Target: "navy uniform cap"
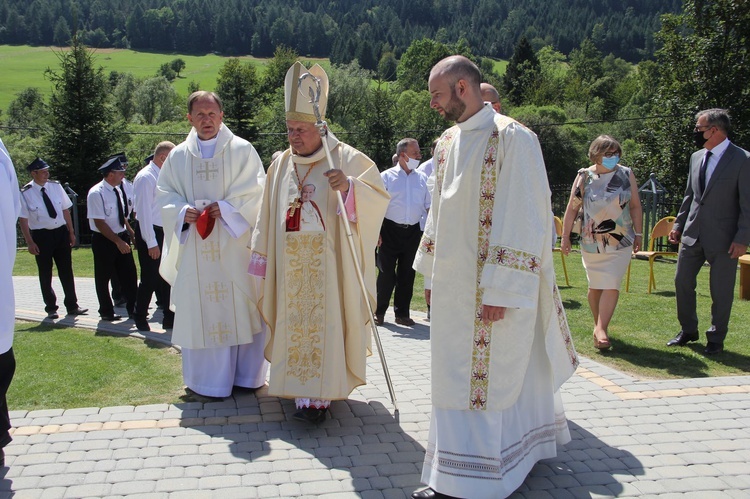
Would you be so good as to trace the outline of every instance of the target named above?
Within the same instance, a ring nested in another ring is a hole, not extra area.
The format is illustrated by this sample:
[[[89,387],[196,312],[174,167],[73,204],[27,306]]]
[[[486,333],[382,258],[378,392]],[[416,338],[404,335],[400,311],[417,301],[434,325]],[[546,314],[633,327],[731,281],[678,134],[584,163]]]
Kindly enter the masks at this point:
[[[125,171],[125,167],[123,166],[121,158],[118,155],[107,160],[102,166],[98,168],[98,172],[103,175],[107,175],[111,171]]]
[[[39,170],[48,169],[49,165],[43,160],[42,159],[37,157],[32,163],[27,166],[27,171],[30,172]]]
[[[109,158],[107,159],[119,158],[122,164],[126,167],[128,166],[128,161],[124,152],[120,152],[109,156]]]
[[[154,158],[154,154],[152,154],[145,159],[145,164],[148,165]]]

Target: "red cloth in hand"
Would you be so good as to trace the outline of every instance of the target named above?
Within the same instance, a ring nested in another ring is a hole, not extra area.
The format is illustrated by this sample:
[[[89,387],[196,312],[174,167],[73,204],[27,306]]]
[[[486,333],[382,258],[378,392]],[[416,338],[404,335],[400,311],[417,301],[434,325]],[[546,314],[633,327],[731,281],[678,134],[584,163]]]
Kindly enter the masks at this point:
[[[209,216],[209,208],[205,208],[200,215],[196,223],[196,228],[198,232],[202,239],[205,239],[209,236],[213,229],[215,224],[215,219]]]

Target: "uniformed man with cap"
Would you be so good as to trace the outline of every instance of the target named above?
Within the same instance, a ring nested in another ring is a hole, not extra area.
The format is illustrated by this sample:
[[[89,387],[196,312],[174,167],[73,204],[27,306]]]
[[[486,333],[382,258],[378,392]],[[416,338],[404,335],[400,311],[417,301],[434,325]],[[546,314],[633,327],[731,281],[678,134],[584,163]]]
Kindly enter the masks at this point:
[[[130,227],[134,229],[136,224],[134,220],[135,210],[134,197],[134,186],[128,179],[124,177],[119,187],[121,194],[125,211],[125,218],[129,221]],[[113,273],[111,281],[112,299],[116,307],[122,306],[126,305],[127,301],[122,292],[118,276]],[[129,165],[127,158],[124,152],[119,152],[108,157],[106,161],[118,157],[122,165],[126,170]],[[131,231],[131,241],[135,241],[135,233]]]
[[[33,179],[21,188],[21,212],[19,223],[30,254],[35,255],[42,295],[48,319],[58,319],[57,297],[52,287],[53,262],[57,269],[58,274],[65,296],[64,303],[68,315],[83,315],[88,310],[80,308],[77,299],[72,266],[71,248],[76,244],[76,238],[69,209],[73,203],[58,181],[49,180],[49,165],[41,158],[37,158],[26,167]]]
[[[87,198],[87,204],[89,224],[92,231],[92,248],[94,259],[95,286],[99,305],[99,313],[102,320],[111,321],[120,319],[120,315],[115,315],[112,300],[109,293],[109,283],[113,274],[118,275],[129,316],[133,314],[135,305],[137,276],[131,248],[131,237],[132,231],[126,217],[126,210],[122,192],[119,187],[124,177],[125,168],[120,157],[116,156],[110,159],[98,170],[104,178],[90,189]]]

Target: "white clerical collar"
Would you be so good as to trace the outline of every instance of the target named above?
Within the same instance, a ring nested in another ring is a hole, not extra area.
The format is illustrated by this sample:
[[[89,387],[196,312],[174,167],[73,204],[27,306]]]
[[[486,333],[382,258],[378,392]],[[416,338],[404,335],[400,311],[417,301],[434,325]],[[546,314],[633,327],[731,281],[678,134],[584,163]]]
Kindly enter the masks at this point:
[[[218,139],[218,133],[217,136],[211,139],[205,140],[198,138],[198,143],[199,149],[201,153],[202,158],[213,158],[215,150]]]
[[[491,106],[485,104],[479,111],[461,123],[457,123],[457,126],[463,131],[484,128],[488,121],[493,121],[495,113]]]

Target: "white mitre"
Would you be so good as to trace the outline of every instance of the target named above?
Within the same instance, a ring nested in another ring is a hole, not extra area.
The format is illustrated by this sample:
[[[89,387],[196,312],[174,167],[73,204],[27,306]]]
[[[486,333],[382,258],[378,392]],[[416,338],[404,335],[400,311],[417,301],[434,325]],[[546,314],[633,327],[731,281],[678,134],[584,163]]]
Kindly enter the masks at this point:
[[[320,84],[320,94],[318,102],[321,120],[325,120],[325,112],[327,107],[329,84],[328,76],[320,65],[316,64],[308,70],[299,62],[295,62],[289,69],[285,78],[285,102],[286,120],[316,123],[317,119],[313,110],[310,93],[311,88],[314,96],[317,91],[317,87],[313,78],[305,77],[300,84],[300,77],[306,73],[308,73],[318,79]]]

